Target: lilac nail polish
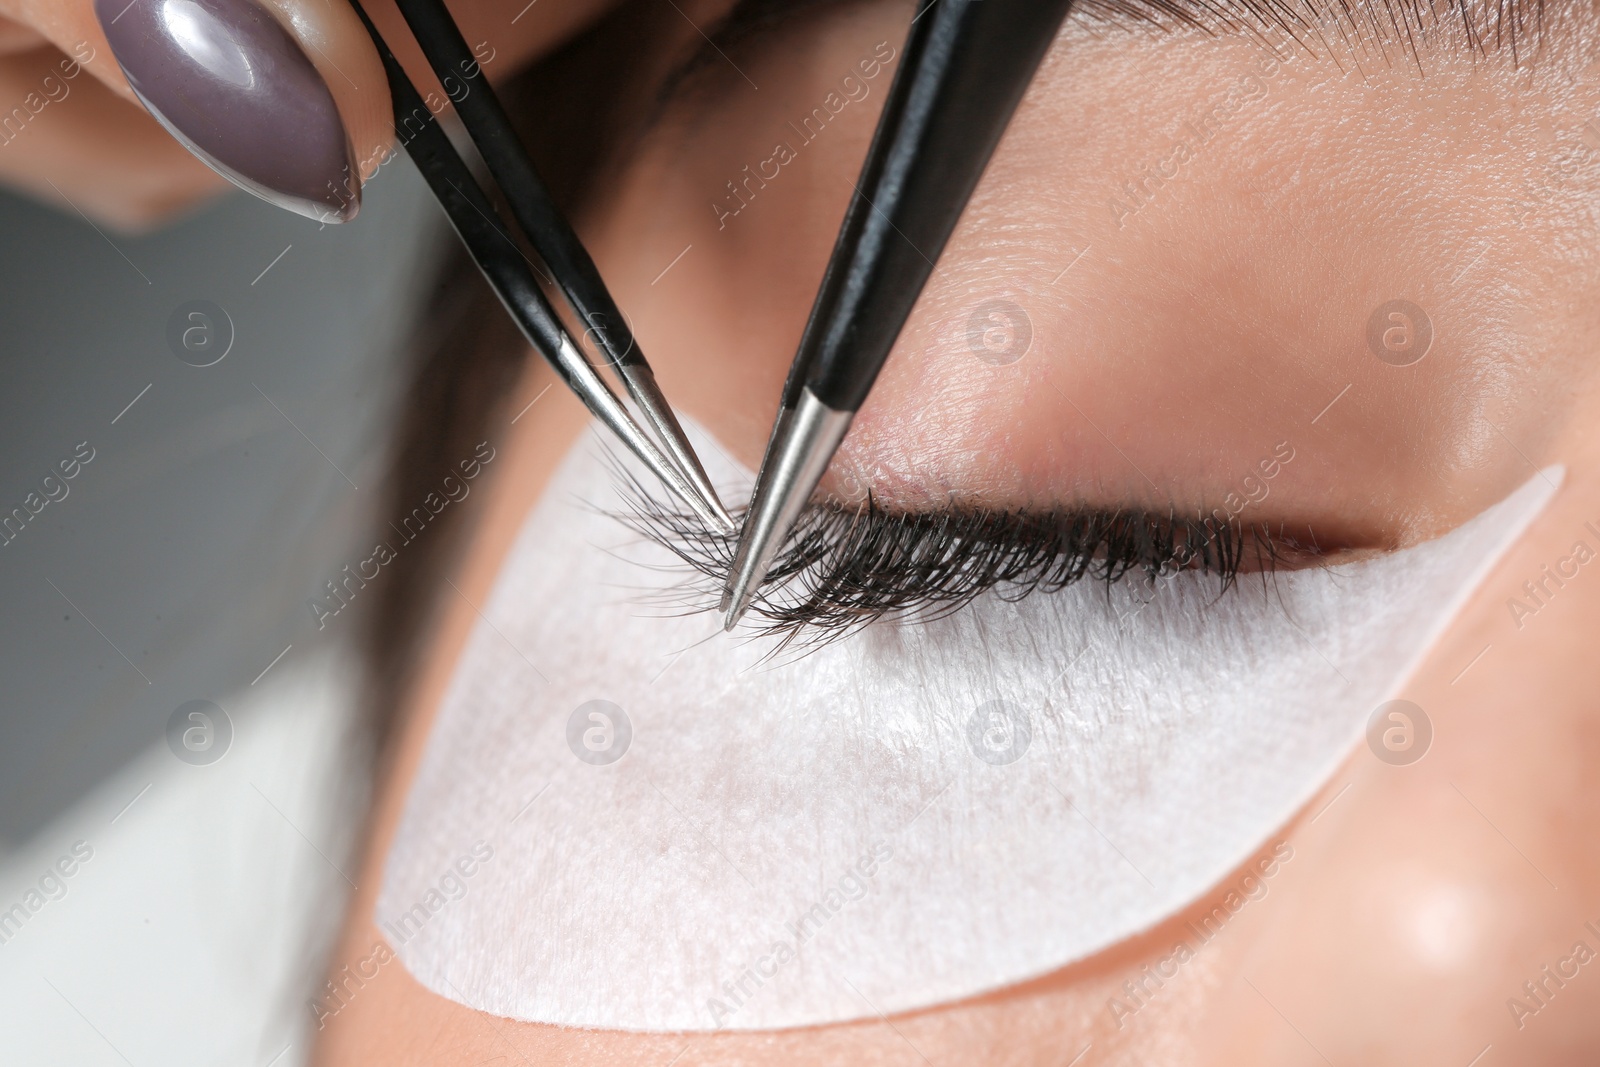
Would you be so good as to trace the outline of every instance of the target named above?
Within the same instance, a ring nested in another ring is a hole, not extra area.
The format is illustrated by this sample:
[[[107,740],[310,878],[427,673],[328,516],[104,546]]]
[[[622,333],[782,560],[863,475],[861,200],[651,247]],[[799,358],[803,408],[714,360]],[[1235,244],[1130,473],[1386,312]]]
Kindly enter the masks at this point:
[[[95,10],[116,58],[139,98],[168,131],[218,173],[270,203],[318,220],[342,223],[358,211],[360,182],[349,140],[328,85],[288,31],[253,0],[95,0]]]

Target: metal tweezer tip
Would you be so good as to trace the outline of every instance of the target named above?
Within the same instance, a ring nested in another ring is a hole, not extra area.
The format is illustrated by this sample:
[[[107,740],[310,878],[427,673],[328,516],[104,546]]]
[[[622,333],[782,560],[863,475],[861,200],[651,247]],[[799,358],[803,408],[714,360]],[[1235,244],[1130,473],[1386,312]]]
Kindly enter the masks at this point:
[[[731,535],[737,531],[737,525],[722,504],[688,437],[661,390],[650,367],[642,363],[620,365],[616,370],[644,418],[654,430],[668,457],[703,503],[716,516],[720,534]]]
[[[760,471],[721,604],[725,631],[731,631],[748,609],[786,539],[804,509],[850,425],[854,412],[832,410],[805,388],[794,408],[786,408],[780,415]]]
[[[573,389],[588,409],[659,479],[709,526],[730,535],[738,528],[714,494],[707,499],[680,470],[678,464],[666,456],[614,395],[593,366],[589,364],[570,336],[563,331],[555,359]]]

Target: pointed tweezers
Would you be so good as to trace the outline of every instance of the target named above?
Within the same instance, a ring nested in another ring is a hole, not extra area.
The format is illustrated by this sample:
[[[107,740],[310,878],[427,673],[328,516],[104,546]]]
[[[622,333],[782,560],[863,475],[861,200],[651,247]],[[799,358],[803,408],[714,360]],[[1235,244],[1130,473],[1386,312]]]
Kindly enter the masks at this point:
[[[393,102],[396,137],[416,164],[471,255],[522,332],[584,404],[646,466],[712,528],[729,534],[735,529],[590,257],[544,187],[453,20],[438,0],[408,0],[400,6],[441,82],[466,78],[472,84],[454,105],[526,235],[551,272],[571,308],[587,328],[664,446],[665,453],[637,423],[564,328],[538,286],[531,266],[503,225],[492,204],[360,4],[351,0],[382,59]]]
[[[787,381],[723,593],[724,626],[731,630],[752,602],[868,394],[1026,88],[1074,0],[930,0],[914,18],[875,133]]]

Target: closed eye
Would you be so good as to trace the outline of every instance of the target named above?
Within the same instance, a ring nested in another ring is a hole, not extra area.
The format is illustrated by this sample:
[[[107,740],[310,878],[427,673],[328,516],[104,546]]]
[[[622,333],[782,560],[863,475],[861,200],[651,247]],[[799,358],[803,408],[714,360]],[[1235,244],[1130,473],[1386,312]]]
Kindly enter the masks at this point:
[[[802,645],[844,636],[878,619],[909,615],[940,616],[954,612],[991,589],[1007,600],[1056,591],[1083,580],[1112,584],[1131,577],[1153,580],[1188,570],[1216,577],[1219,596],[1236,587],[1239,574],[1313,565],[1334,553],[1308,527],[1137,509],[1059,508],[1042,511],[992,509],[955,505],[932,511],[899,511],[882,508],[870,495],[859,507],[829,501],[811,505],[785,544],[749,612],[759,632]],[[634,483],[626,488],[629,510],[620,517],[638,532],[670,549],[699,579],[687,593],[689,610],[711,610],[730,569],[737,539],[710,530],[691,515],[669,507]]]

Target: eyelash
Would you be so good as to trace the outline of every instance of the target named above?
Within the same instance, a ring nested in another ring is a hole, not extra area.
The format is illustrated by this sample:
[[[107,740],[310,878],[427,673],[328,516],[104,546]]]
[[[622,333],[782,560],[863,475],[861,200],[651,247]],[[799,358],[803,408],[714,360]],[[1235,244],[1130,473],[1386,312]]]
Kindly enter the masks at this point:
[[[761,633],[804,644],[841,637],[878,619],[912,614],[933,618],[954,612],[992,588],[1007,600],[1019,600],[1035,592],[1052,592],[1087,578],[1109,586],[1133,574],[1153,580],[1187,569],[1217,577],[1219,596],[1235,586],[1243,569],[1272,572],[1284,557],[1320,554],[1264,525],[1134,511],[999,512],[957,507],[934,512],[907,513],[884,510],[870,496],[859,508],[819,503],[808,508],[778,557],[747,616]],[[672,509],[630,481],[625,494],[627,511],[617,516],[637,532],[669,549],[704,580],[685,591],[692,610],[710,610],[701,598],[707,585],[718,592],[730,569],[736,540],[711,531],[692,515]]]

